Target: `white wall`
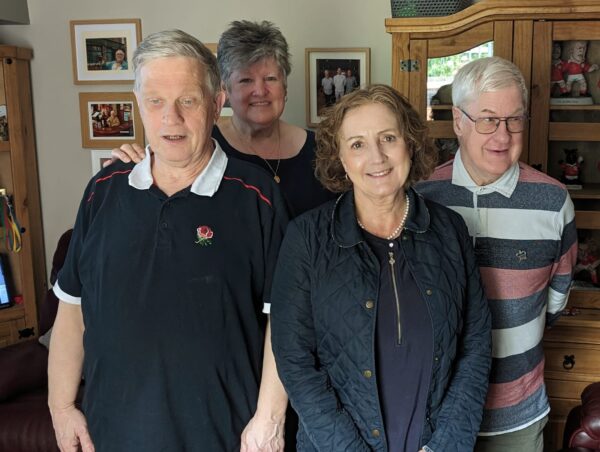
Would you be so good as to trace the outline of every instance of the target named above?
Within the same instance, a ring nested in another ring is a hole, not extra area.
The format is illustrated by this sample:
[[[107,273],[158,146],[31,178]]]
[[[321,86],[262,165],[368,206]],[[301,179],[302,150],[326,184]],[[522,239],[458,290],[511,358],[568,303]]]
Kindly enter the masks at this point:
[[[275,22],[287,38],[293,58],[293,69],[288,81],[288,102],[283,119],[300,126],[305,126],[304,49],[308,47],[371,47],[371,82],[391,83],[391,36],[385,32],[384,19],[391,15],[389,0],[219,0],[215,1],[203,0],[104,0],[100,2],[85,0],[28,0],[30,25],[0,25],[0,44],[30,47],[35,51],[31,64],[34,112],[46,248],[46,260],[50,263],[58,239],[65,230],[73,225],[78,205],[84,188],[91,175],[90,151],[81,147],[78,93],[92,91],[126,91],[132,89],[130,85],[73,85],[69,20],[80,19],[141,18],[143,36],[162,29],[179,28],[192,34],[204,42],[217,42],[221,32],[230,21],[238,19],[260,20],[265,19]]]

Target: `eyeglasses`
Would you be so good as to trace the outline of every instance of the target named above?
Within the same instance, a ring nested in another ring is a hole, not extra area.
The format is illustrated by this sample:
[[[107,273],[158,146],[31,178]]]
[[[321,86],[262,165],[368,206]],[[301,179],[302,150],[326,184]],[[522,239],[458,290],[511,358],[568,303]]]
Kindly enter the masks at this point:
[[[497,130],[501,122],[505,122],[506,124],[507,131],[511,133],[518,133],[523,132],[529,118],[525,115],[501,118],[497,117],[487,117],[473,118],[460,107],[458,109],[470,120],[475,123],[475,130],[481,134],[492,134]]]

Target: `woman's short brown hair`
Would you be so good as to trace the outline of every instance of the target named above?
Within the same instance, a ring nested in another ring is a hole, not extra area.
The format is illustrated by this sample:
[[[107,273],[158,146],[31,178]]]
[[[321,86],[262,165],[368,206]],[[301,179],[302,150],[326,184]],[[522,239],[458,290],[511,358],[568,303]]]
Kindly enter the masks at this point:
[[[384,105],[396,116],[400,132],[410,151],[412,163],[405,188],[409,187],[416,182],[430,176],[436,165],[438,158],[437,152],[428,135],[428,128],[407,100],[395,89],[386,85],[376,84],[354,91],[344,96],[336,104],[325,110],[323,118],[317,129],[316,136],[317,146],[315,164],[315,174],[319,181],[329,190],[335,192],[343,192],[352,188],[352,183],[347,177],[339,157],[340,129],[345,116],[351,110],[369,104],[376,103]]]

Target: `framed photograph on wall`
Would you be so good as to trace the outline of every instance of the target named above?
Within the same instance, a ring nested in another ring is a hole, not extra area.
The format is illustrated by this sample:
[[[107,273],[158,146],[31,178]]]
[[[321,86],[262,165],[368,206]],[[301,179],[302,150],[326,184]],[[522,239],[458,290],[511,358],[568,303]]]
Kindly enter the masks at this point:
[[[130,83],[134,80],[133,69],[130,59],[141,40],[141,19],[111,19],[107,20],[76,20],[70,21],[72,55],[74,84],[103,84]]]
[[[229,101],[229,99],[227,99],[221,111],[221,116],[232,116],[233,114]],[[216,43],[204,43],[205,46],[212,51],[215,55],[216,57],[217,53],[217,48],[218,44]]]
[[[306,119],[308,127],[315,127],[320,121],[320,114],[325,107],[332,105],[344,95],[360,86],[364,86],[370,83],[370,48],[307,48],[305,52],[306,108]]]
[[[144,138],[143,127],[134,95],[130,92],[89,92],[87,93],[79,93],[80,115],[81,121],[82,145],[85,148],[112,148],[117,147],[124,143],[136,143],[144,147]]]
[[[96,175],[102,168],[105,162],[112,159],[111,150],[91,150],[92,172],[92,176]]]

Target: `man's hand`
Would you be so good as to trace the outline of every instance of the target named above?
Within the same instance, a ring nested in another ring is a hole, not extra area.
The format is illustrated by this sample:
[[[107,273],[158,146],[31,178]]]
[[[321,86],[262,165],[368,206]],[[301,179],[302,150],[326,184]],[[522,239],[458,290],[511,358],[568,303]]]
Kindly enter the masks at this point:
[[[52,420],[58,445],[61,452],[77,452],[80,444],[82,452],[95,452],[94,446],[88,431],[86,420],[82,412],[73,406],[65,409],[57,409],[51,410]]]
[[[111,150],[112,159],[106,161],[103,165],[103,167],[106,167],[118,160],[128,163],[132,161],[138,163],[142,161],[145,157],[145,149],[135,142],[133,145],[129,144],[124,144],[119,148],[115,148]]]
[[[240,452],[282,452],[284,449],[284,427],[285,417],[277,421],[266,418],[261,418],[255,415],[250,421],[242,433],[241,442],[241,447]]]

